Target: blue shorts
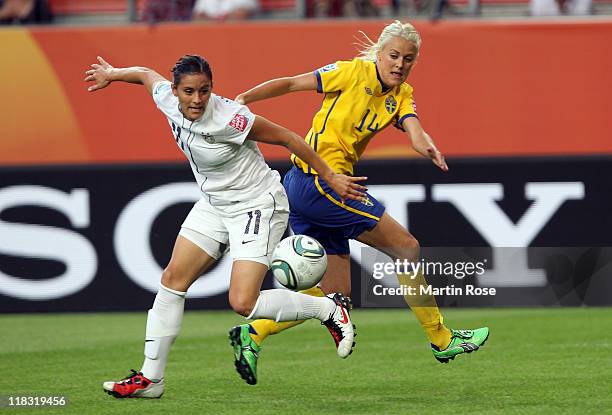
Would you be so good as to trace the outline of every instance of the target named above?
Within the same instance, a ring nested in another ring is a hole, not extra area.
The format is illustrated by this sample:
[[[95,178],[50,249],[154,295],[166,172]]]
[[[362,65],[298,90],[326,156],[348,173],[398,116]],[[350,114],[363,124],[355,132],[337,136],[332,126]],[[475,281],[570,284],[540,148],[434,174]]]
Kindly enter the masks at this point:
[[[350,254],[348,239],[355,239],[364,232],[372,229],[377,225],[385,210],[384,206],[369,194],[366,203],[347,199],[343,205],[338,195],[318,176],[304,173],[301,169],[294,167],[285,175],[283,183],[288,196],[290,207],[289,223],[294,233],[307,235],[319,240],[329,254]]]

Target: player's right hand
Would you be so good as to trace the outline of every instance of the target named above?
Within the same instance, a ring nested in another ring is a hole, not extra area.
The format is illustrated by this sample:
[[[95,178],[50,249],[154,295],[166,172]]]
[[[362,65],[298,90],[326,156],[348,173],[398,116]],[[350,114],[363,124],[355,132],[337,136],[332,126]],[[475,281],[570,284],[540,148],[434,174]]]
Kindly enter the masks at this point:
[[[95,84],[87,88],[90,93],[91,92],[104,88],[109,85],[112,81],[112,71],[115,69],[109,63],[105,61],[102,57],[98,56],[97,59],[99,63],[90,65],[94,69],[91,69],[85,72],[87,76],[83,81],[90,82],[95,82]]]

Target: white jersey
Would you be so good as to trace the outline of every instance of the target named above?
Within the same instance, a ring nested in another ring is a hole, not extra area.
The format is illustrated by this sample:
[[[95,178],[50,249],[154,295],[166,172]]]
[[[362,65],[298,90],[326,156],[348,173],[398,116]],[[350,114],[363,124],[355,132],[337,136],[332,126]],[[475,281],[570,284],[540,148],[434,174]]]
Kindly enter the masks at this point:
[[[194,175],[202,193],[212,205],[225,205],[257,198],[281,182],[279,173],[270,169],[266,163],[256,143],[246,139],[255,119],[255,115],[245,106],[225,98],[211,94],[204,113],[198,120],[192,122],[185,118],[179,108],[178,98],[173,95],[170,81],[162,81],[153,86],[153,98],[157,106],[166,116],[177,144],[189,161]]]

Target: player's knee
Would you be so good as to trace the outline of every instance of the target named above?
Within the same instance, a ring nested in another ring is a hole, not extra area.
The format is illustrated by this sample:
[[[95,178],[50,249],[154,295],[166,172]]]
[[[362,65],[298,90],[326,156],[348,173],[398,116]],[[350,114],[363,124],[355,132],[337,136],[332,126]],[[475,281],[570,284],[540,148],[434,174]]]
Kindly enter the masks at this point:
[[[418,250],[420,249],[420,245],[418,240],[411,235],[409,235],[406,239],[406,245],[411,249]]]
[[[249,316],[253,310],[255,305],[255,301],[253,301],[249,298],[245,297],[234,296],[230,296],[230,304],[233,310],[237,313],[245,317]]]
[[[186,291],[185,286],[184,288],[185,283],[181,277],[181,276],[170,263],[164,270],[162,274],[161,280],[161,284],[168,288],[180,291]]]
[[[399,256],[403,259],[407,259],[412,261],[419,259],[420,250],[420,246],[419,241],[410,234],[402,236],[399,245],[400,254]]]

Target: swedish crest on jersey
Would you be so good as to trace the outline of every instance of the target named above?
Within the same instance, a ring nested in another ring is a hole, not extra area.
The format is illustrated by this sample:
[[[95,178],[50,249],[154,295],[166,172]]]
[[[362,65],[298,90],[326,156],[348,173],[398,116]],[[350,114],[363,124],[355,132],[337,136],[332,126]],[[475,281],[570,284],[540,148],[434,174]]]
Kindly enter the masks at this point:
[[[397,107],[397,102],[393,96],[388,96],[385,101],[385,107],[389,113],[389,114],[393,114]]]
[[[373,202],[369,199],[370,198],[366,196],[365,200],[362,200],[361,203],[367,206],[374,206]]]

